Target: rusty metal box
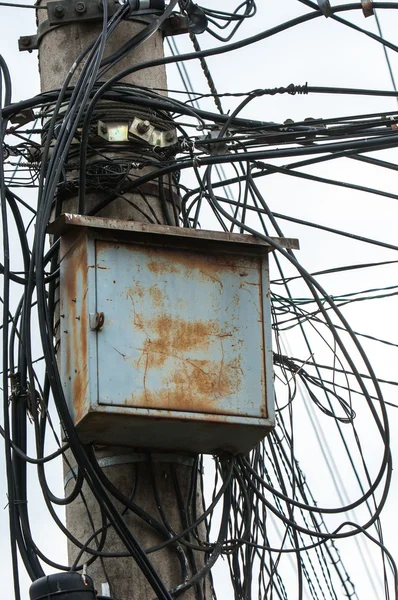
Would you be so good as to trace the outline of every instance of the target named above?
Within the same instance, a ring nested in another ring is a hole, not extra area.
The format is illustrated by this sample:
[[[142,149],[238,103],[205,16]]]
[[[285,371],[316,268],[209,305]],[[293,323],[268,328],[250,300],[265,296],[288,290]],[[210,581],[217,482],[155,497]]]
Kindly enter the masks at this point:
[[[78,432],[83,441],[146,448],[213,453],[228,451],[236,453],[249,451],[274,426],[270,302],[269,304],[268,245],[250,236],[152,225],[77,215],[63,215],[51,228],[61,235],[60,314],[60,370],[65,393]],[[296,241],[283,239],[280,243],[293,247]]]

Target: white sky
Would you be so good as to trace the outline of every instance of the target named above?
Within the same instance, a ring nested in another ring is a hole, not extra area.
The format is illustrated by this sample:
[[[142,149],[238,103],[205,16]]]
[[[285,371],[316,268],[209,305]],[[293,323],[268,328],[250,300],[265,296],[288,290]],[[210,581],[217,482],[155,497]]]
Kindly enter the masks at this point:
[[[319,18],[250,47],[208,61],[219,91],[242,91],[295,84],[383,89],[392,89],[382,47],[368,38],[326,18]],[[395,200],[276,175],[265,178],[260,187],[272,210],[392,243],[397,244],[398,205]],[[282,122],[289,118],[299,121],[307,117],[327,117],[396,110],[398,105],[394,99],[312,95],[263,97],[253,102],[243,115],[268,121]],[[397,259],[395,252],[365,245],[283,221],[282,227],[286,236],[300,238],[301,249],[297,256],[310,272],[346,264]],[[34,10],[0,7],[0,50],[11,69],[14,102],[38,93],[37,53],[18,53],[17,37],[35,32]],[[351,305],[345,312],[355,330],[395,342],[398,338],[396,296],[389,299]],[[320,504],[337,505],[338,499],[320,458],[314,458],[315,441],[304,412],[296,415],[296,441],[300,450],[299,461]],[[371,186],[395,193],[398,189],[398,174],[346,160],[304,169],[315,174]],[[332,295],[398,283],[397,266],[325,277],[321,281]],[[308,11],[298,0],[258,0],[258,15],[243,26],[240,35],[248,36]],[[62,543],[36,500],[36,491],[32,482],[30,505],[34,530],[44,551],[61,561],[65,558]],[[0,475],[0,560],[4,598],[12,598],[11,568],[8,551],[7,522],[5,476]],[[348,541],[339,544],[348,570],[357,587],[359,598],[366,600],[378,600],[365,576],[354,545]],[[397,349],[364,341],[379,378],[396,379]],[[373,474],[380,461],[380,445],[375,442],[375,430],[360,406],[361,399],[355,398],[360,434]],[[398,556],[396,513],[398,490],[395,476],[383,519],[386,545],[394,556]],[[347,492],[351,498],[357,496],[357,490],[338,446],[333,445],[331,429],[324,425]],[[394,42],[398,28],[398,10],[380,11],[379,16],[385,38]],[[365,19],[360,10],[342,15],[363,27],[376,32],[375,18]],[[206,91],[206,84],[199,67],[191,62],[188,69],[195,88]],[[390,409],[393,457],[397,458],[398,444],[394,438],[398,411]],[[55,492],[62,493],[61,471],[54,468],[51,476]],[[293,334],[288,340],[293,356],[304,356],[298,340]],[[398,150],[379,152],[377,157],[398,163]],[[175,38],[180,51],[191,51],[190,42],[184,35]],[[169,85],[173,88],[181,86],[173,66],[169,72]],[[231,5],[231,0],[219,0],[212,3],[213,8],[225,9]],[[385,386],[386,399],[397,403],[395,389]],[[398,80],[398,57],[390,53],[394,72]],[[239,100],[222,101],[227,108],[233,108]],[[203,48],[211,45],[211,38],[200,38]],[[28,580],[23,576],[24,591],[27,599]],[[380,561],[371,565],[371,569],[380,570]],[[209,102],[203,105],[213,111]]]

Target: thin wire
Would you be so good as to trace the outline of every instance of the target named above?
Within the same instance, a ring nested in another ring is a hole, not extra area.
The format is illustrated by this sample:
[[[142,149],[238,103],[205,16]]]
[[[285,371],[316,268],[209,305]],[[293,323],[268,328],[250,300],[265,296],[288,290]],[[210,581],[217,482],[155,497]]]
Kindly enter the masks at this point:
[[[397,89],[395,79],[393,72],[392,67],[386,46],[383,46],[383,49],[390,76],[393,88],[396,93]],[[380,37],[384,39],[383,32],[382,34],[381,24],[376,10],[375,9],[374,14],[375,18]],[[397,98],[397,104],[398,102],[398,96]]]

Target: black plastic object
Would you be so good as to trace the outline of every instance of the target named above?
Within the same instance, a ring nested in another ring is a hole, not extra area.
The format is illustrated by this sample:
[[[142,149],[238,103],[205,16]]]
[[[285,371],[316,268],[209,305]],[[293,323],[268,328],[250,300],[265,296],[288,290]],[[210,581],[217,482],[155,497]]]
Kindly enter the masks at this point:
[[[189,0],[184,7],[189,19],[189,31],[195,34],[200,34],[204,32],[207,28],[208,24],[208,20],[204,11],[196,4]]]
[[[62,572],[43,577],[32,583],[29,590],[30,600],[96,600],[96,592],[94,588],[92,579],[88,576],[83,576],[76,572]]]
[[[328,17],[332,15],[333,14],[331,6],[329,0],[318,0],[318,4],[320,9],[323,13],[325,17]]]
[[[165,11],[165,0],[150,0],[150,8],[154,10],[161,11]]]
[[[130,11],[135,12],[141,10],[149,9],[157,11],[164,12],[165,10],[165,0],[149,0],[149,4],[147,0],[128,0],[128,4],[130,5]]]

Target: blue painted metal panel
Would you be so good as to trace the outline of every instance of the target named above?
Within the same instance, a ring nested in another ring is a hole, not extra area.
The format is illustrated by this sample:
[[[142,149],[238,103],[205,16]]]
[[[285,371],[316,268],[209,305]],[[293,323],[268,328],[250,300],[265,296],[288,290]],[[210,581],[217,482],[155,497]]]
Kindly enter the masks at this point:
[[[191,411],[254,416],[259,417],[266,416],[263,303],[262,270],[267,258],[263,256],[209,255],[161,247],[138,246],[96,241],[96,275],[97,311],[104,311],[105,325],[98,335],[98,381],[99,403],[182,411]]]

